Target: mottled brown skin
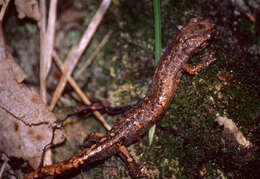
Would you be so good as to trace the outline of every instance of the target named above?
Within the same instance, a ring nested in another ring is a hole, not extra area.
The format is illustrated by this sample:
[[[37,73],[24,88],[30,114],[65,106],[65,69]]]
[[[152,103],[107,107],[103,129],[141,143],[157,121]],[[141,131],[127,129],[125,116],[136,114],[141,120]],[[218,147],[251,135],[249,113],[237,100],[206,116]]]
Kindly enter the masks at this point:
[[[207,42],[212,36],[214,32],[214,23],[208,19],[203,20],[199,18],[193,18],[187,25],[186,24],[174,40],[170,42],[167,49],[156,68],[151,85],[145,98],[136,105],[126,112],[123,116],[119,118],[110,131],[105,134],[92,134],[89,138],[93,140],[94,138],[94,142],[82,152],[75,155],[68,160],[56,163],[36,170],[26,177],[27,179],[58,175],[79,167],[83,165],[87,167],[91,163],[108,158],[116,154],[120,156],[123,161],[125,161],[129,170],[131,177],[138,177],[143,176],[126,147],[137,141],[149,130],[151,126],[159,121],[171,103],[176,91],[181,75],[182,68],[195,74],[204,67],[209,65],[213,60],[199,64],[201,67],[190,69],[186,62],[196,53],[205,47]]]

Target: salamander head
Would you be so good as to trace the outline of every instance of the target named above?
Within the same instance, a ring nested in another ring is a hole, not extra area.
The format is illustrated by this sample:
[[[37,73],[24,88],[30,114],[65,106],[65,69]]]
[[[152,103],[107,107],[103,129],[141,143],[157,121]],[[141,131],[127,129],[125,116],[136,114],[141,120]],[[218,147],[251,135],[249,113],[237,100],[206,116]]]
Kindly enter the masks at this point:
[[[193,55],[194,54],[203,48],[207,45],[207,41],[212,37],[215,31],[215,25],[211,19],[203,19],[196,17],[197,18],[192,18],[187,25],[184,26],[177,38],[179,43],[183,44],[181,48],[185,51],[183,52],[189,55]]]

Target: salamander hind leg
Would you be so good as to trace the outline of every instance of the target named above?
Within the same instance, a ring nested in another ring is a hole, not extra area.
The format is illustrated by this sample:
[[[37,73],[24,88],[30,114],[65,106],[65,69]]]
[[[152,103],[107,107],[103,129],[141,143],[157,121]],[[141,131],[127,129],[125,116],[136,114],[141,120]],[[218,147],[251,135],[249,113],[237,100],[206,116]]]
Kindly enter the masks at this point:
[[[214,51],[206,53],[204,56],[203,56],[201,61],[196,65],[194,66],[189,65],[191,64],[185,64],[183,67],[184,70],[188,73],[192,75],[197,75],[199,71],[200,71],[204,68],[208,66],[215,61],[216,61],[215,51]]]
[[[130,173],[131,178],[148,178],[148,176],[142,172],[142,166],[141,166],[137,163],[136,163],[134,159],[131,155],[126,147],[122,145],[123,146],[119,146],[118,156],[122,159],[127,166],[127,167],[129,171],[129,175]]]

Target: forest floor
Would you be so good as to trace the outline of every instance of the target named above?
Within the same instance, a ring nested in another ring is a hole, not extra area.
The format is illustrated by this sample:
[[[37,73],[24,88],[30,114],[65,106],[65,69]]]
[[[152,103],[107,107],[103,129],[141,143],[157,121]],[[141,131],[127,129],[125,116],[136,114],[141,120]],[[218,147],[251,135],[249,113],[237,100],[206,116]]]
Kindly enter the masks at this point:
[[[146,173],[152,178],[255,178],[259,177],[260,155],[259,147],[260,143],[260,31],[259,11],[252,9],[256,19],[255,23],[251,20],[234,4],[230,1],[202,1],[198,0],[188,1],[178,1],[162,0],[161,4],[162,22],[162,39],[163,47],[166,47],[168,40],[174,38],[179,28],[186,24],[191,17],[198,16],[205,18],[210,18],[215,22],[217,31],[215,37],[211,42],[211,46],[215,48],[217,53],[217,61],[194,77],[184,73],[178,88],[177,93],[171,106],[161,121],[159,125],[173,129],[172,133],[157,128],[152,145],[148,146],[147,137],[129,148],[137,161],[143,164],[146,168]],[[154,72],[154,27],[153,2],[149,0],[144,1],[132,0],[120,0],[119,4],[113,1],[90,45],[82,57],[80,62],[79,67],[88,59],[107,32],[111,30],[112,34],[106,44],[89,67],[76,79],[84,91],[90,96],[107,101],[113,106],[133,105],[145,96]],[[27,84],[39,88],[39,31],[35,22],[23,20],[18,20],[11,11],[5,22],[5,31],[8,47],[28,75]],[[99,6],[99,1],[75,1],[69,0],[59,6],[55,47],[64,59],[66,53],[71,46],[77,43],[87,25]],[[82,143],[87,134],[94,131],[106,131],[95,118],[83,119],[75,116],[64,128],[67,139],[65,144],[54,149],[54,160],[58,161],[66,159],[82,149]],[[72,178],[129,178],[128,173],[123,163],[116,156],[90,170],[82,172]],[[243,134],[253,145],[249,148],[244,148],[228,140],[224,133],[224,127],[215,122],[218,116],[226,117],[232,120]],[[82,105],[68,84],[63,96],[68,103],[59,102],[54,114],[60,118],[77,111],[78,107]],[[54,67],[50,76],[48,93],[52,94],[59,79],[60,72]],[[119,116],[104,115],[111,125]],[[191,60],[194,64],[200,60],[200,54]],[[17,27],[9,30],[11,26]]]

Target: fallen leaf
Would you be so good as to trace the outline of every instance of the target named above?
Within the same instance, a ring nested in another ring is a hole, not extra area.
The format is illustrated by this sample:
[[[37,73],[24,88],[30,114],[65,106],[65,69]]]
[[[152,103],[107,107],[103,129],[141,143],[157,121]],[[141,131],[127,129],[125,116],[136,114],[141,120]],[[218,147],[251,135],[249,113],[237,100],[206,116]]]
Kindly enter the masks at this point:
[[[35,90],[31,89],[21,82],[25,79],[25,75],[21,68],[17,65],[11,55],[8,54],[6,59],[0,59],[0,151],[4,153],[9,157],[23,158],[23,159],[28,161],[33,168],[37,168],[39,165],[43,148],[51,141],[52,135],[52,126],[56,119],[54,115],[50,112],[45,104],[41,100],[39,95]],[[64,137],[61,131],[59,130],[55,132],[54,143],[59,143],[63,141]]]

